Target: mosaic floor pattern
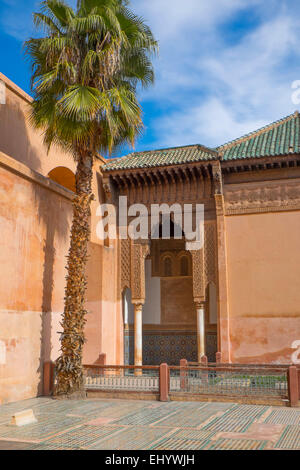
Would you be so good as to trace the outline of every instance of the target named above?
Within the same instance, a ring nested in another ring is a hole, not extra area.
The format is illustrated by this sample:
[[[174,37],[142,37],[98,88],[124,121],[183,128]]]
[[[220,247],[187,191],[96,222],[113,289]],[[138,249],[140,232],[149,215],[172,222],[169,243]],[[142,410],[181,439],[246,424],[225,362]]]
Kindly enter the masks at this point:
[[[90,399],[83,401],[59,401],[46,398],[38,398],[0,406],[0,449],[49,450],[211,450],[259,450],[282,449],[300,450],[300,409],[293,409],[277,407],[242,405],[231,403],[172,402],[166,403],[128,400]],[[11,417],[14,413],[32,408],[38,422],[22,427],[10,426]]]

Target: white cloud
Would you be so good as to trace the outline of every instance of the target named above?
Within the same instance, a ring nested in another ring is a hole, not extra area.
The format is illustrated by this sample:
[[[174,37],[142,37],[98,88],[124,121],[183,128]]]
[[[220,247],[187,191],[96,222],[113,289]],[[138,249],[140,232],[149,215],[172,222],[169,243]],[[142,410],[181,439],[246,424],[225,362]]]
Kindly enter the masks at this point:
[[[179,87],[199,88],[199,74],[195,66],[198,60],[211,55],[212,49],[217,50],[221,42],[218,32],[218,26],[228,20],[233,14],[243,10],[245,6],[256,5],[259,0],[207,0],[169,0],[133,0],[132,4],[135,11],[143,17],[149,24],[160,44],[160,51],[159,58],[155,60],[157,81],[155,88],[144,95],[147,100],[163,95],[165,99],[176,100],[172,92]]]
[[[180,0],[133,0],[132,5],[135,11],[143,17],[151,26],[161,43],[168,42],[170,47],[180,48],[185,35],[188,31],[195,30],[205,34],[220,23],[226,21],[233,13],[245,7],[245,0],[188,0],[184,1]],[[258,4],[258,0],[247,0],[248,5]],[[171,38],[176,41],[171,44],[169,42]]]
[[[198,143],[215,146],[293,112],[295,107],[291,100],[291,85],[294,80],[299,80],[298,65],[300,61],[299,37],[300,33],[300,6],[298,0],[197,0],[132,0],[132,8],[148,22],[160,43],[160,56],[155,61],[157,79],[155,87],[141,94],[142,102],[159,113],[159,117],[155,114],[147,118],[148,133],[153,136],[152,147]],[[4,0],[0,22],[7,33],[22,41],[32,33],[32,11],[37,10],[38,1]],[[235,33],[229,41],[227,33],[239,28],[239,15],[249,18],[249,27]]]
[[[285,60],[287,55],[292,52],[295,55],[299,55],[297,40],[297,31],[299,35],[299,23],[288,17],[280,17],[263,25],[252,33],[247,36],[238,44],[234,47],[229,49],[223,49],[221,53],[213,57],[198,62],[199,70],[210,75],[212,79],[224,85],[233,94],[235,99],[240,99],[246,95],[255,101],[260,101],[261,95],[267,92],[266,85],[273,86],[284,79],[290,73],[290,69],[285,70],[281,65]],[[273,71],[278,67],[280,69],[277,74]]]
[[[163,147],[201,143],[213,147],[220,145],[229,140],[239,137],[268,123],[267,121],[256,119],[251,120],[251,116],[243,120],[238,120],[235,114],[217,98],[211,98],[204,103],[182,111],[178,111],[168,116],[158,119],[154,124],[159,136],[156,146],[163,146]]]
[[[290,9],[282,8],[284,2],[269,0],[268,9],[261,6],[255,11],[259,18],[255,27],[245,34],[234,44],[229,46],[218,27],[220,21],[224,23],[225,19],[213,18],[207,9],[206,36],[202,41],[203,30],[193,31],[186,23],[184,17],[178,28],[189,36],[190,45],[187,49],[185,42],[172,50],[170,37],[174,33],[169,31],[169,39],[164,38],[163,54],[159,64],[156,88],[144,95],[144,101],[153,100],[159,103],[163,111],[160,119],[153,119],[151,125],[154,130],[155,136],[153,147],[159,147],[197,143],[215,146],[249,132],[295,111],[291,98],[291,83],[299,78],[297,63],[300,59],[299,37],[300,31],[299,13],[300,9],[297,3],[289,2]],[[236,13],[241,7],[241,2],[232,2],[230,14]],[[253,6],[253,2],[243,2],[244,6]],[[206,23],[203,16],[201,22]],[[224,6],[224,2],[217,3]],[[270,10],[270,3],[274,8]]]

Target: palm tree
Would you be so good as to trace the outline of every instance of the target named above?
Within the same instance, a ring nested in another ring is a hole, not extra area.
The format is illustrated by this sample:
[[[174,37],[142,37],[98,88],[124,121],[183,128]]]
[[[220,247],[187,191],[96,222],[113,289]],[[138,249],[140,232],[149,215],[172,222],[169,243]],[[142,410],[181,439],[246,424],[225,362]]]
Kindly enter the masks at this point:
[[[94,157],[99,152],[110,152],[118,145],[128,142],[133,145],[143,126],[141,109],[136,95],[138,85],[145,87],[153,83],[154,75],[150,54],[157,52],[157,44],[149,27],[129,9],[129,0],[79,0],[75,11],[62,0],[46,0],[41,3],[41,11],[33,15],[36,28],[43,28],[43,37],[29,39],[24,46],[32,66],[32,86],[34,97],[31,116],[31,125],[43,130],[44,141],[48,148],[55,143],[72,153],[77,163],[76,178],[76,187],[70,245],[68,256],[64,312],[62,323],[61,354],[56,362],[57,378],[56,395],[83,395],[82,351],[84,342],[84,326],[86,321],[85,298],[87,284],[85,272],[90,231],[89,219],[92,196],[92,175]]]

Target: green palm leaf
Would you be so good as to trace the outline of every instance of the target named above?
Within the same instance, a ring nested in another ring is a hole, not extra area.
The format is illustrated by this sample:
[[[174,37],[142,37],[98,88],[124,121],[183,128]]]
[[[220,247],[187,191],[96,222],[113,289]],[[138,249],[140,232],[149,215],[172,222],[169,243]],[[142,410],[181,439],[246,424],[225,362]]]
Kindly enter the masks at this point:
[[[61,342],[61,355],[57,361],[57,394],[68,394],[83,390],[82,362],[82,351],[84,340],[86,276],[85,270],[90,229],[89,221],[94,157],[98,152],[110,152],[126,143],[133,144],[143,131],[142,111],[137,98],[137,86],[150,86],[154,80],[154,73],[151,61],[152,54],[157,52],[158,46],[150,29],[143,20],[131,11],[127,0],[79,0],[75,11],[63,0],[46,0],[41,3],[41,11],[34,14],[34,25],[44,33],[43,37],[29,39],[25,44],[26,57],[30,60],[32,71],[31,79],[34,96],[30,118],[31,124],[42,131],[45,145],[49,148],[53,145],[58,145],[72,154],[77,162],[76,181],[76,194],[67,269],[67,280]]]

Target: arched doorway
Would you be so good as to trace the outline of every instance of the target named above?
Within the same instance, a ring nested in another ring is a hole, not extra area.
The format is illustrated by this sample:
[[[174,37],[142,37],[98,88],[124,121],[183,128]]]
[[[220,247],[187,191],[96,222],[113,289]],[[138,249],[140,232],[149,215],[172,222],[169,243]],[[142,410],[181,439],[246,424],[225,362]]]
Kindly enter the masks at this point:
[[[65,167],[57,167],[55,168],[49,172],[48,177],[53,181],[63,186],[71,191],[75,192],[76,187],[75,176],[74,174],[69,168]]]
[[[123,322],[123,333],[124,355],[124,365],[132,365],[134,362],[134,348],[133,341],[132,328],[134,321],[134,308],[132,302],[131,289],[125,288],[122,295],[122,300]]]
[[[191,253],[185,249],[186,242],[183,232],[181,239],[175,237],[176,226],[171,219],[170,238],[164,238],[161,225],[155,227],[159,238],[151,240],[150,256],[146,262],[146,302],[143,309],[143,364],[148,365],[158,365],[166,361],[169,365],[179,365],[180,360],[184,358],[196,362],[197,358],[196,312],[193,293],[192,258]]]

